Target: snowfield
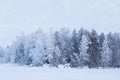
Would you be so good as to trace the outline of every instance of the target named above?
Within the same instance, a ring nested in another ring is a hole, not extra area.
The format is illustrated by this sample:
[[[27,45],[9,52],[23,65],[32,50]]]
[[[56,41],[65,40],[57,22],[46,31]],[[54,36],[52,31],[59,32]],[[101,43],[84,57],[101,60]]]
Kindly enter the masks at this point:
[[[60,68],[44,67],[35,67],[21,66],[9,64],[0,64],[0,80],[120,80],[120,69],[76,69],[66,68],[60,67]]]

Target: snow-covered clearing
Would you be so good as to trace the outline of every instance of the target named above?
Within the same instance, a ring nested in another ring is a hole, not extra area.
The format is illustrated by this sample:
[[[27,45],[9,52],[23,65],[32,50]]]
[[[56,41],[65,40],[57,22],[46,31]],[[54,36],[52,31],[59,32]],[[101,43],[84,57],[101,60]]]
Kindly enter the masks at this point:
[[[34,67],[20,66],[8,64],[0,64],[0,80],[120,80],[120,69],[79,69],[63,68],[57,68],[43,67],[45,68],[39,67]]]

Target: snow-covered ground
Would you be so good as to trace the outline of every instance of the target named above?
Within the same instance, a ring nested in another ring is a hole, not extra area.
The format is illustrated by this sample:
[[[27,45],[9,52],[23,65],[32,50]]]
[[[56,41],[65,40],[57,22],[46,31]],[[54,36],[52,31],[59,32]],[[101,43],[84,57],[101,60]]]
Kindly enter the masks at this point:
[[[0,64],[0,80],[120,80],[120,69],[77,69],[65,68],[59,67],[61,68],[57,68],[43,67],[45,68],[39,67],[32,67],[22,66],[7,64]]]

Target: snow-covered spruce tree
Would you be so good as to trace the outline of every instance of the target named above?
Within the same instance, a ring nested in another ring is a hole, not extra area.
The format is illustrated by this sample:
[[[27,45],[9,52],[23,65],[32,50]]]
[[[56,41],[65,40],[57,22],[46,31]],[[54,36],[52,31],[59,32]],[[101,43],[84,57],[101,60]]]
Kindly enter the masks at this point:
[[[59,60],[61,55],[61,52],[58,46],[57,42],[58,41],[59,42],[57,39],[58,39],[58,36],[56,31],[56,34],[52,34],[51,32],[51,36],[50,34],[47,39],[47,43],[46,56],[46,63],[50,64],[52,66],[58,67],[59,63],[60,64]],[[56,40],[57,40],[57,41],[56,41]]]
[[[105,38],[102,44],[101,59],[101,65],[103,68],[108,67],[110,66],[111,56],[111,52],[112,52],[109,47],[107,41],[108,41],[106,37]]]
[[[118,34],[117,33],[111,34],[113,33],[109,33],[107,36],[108,40],[108,45],[112,52],[111,57],[111,62],[110,67],[120,67],[118,61],[119,63],[119,61],[120,55],[119,57],[120,49],[120,44],[119,43],[120,39]]]
[[[90,37],[90,41],[88,45],[89,46],[88,50],[89,56],[89,67],[92,68],[96,68],[100,66],[100,49],[98,36],[96,31],[94,30],[92,30],[89,37]]]
[[[82,27],[78,32],[77,35],[78,40],[79,52],[79,64],[78,62],[79,67],[83,67],[82,66],[80,59],[82,59],[80,57],[81,49],[82,37],[85,31]]]
[[[82,38],[80,48],[80,55],[79,53],[80,59],[80,67],[87,66],[87,64],[89,61],[89,54],[87,53],[88,49],[88,40],[86,35],[82,35]]]
[[[71,46],[70,42],[71,44],[70,39],[70,34],[69,29],[65,28],[64,28],[60,30],[61,36],[62,50],[62,58],[63,56],[62,62],[65,64],[69,64],[70,62],[70,55],[71,49],[70,46]]]
[[[102,33],[99,35],[99,39],[100,51],[102,55],[103,47],[103,43],[105,39],[105,34],[103,33]],[[102,68],[102,63],[101,54],[100,57],[100,65]]]
[[[107,40],[108,46],[112,52],[110,53],[112,54],[111,56],[112,58],[111,57],[110,67],[113,67],[114,63],[113,58],[114,51],[113,53],[114,49],[113,51],[114,45],[113,46],[114,42],[114,41],[112,33],[111,32],[107,34],[107,38],[108,42]]]
[[[60,37],[60,33],[57,31],[56,31],[53,36],[54,44],[54,50],[55,48],[54,54],[58,54],[59,56],[58,58],[57,55],[55,55],[53,61],[52,59],[52,63],[55,65],[58,64],[63,64],[62,60],[61,62],[62,58],[62,45]],[[57,63],[55,63],[55,59],[57,56],[57,61],[56,59]],[[57,66],[58,66],[59,65],[57,65]]]
[[[112,51],[112,55],[111,58],[112,56],[111,63],[111,67],[120,67],[120,42],[119,44],[120,38],[120,34],[116,33],[112,34],[110,33],[108,34],[109,42],[109,46]]]
[[[80,61],[79,50],[78,38],[77,35],[76,30],[73,30],[72,36],[71,39],[71,56],[70,54],[71,58],[71,63],[70,61],[71,67],[78,67],[80,62],[78,61]]]
[[[41,31],[43,30],[38,29],[40,30],[37,30],[34,34],[32,38],[32,42],[30,46],[29,47],[29,53],[28,51],[29,55],[28,54],[29,58],[28,60],[30,65],[31,64],[35,66],[42,66],[45,62],[45,55],[46,57],[45,53],[47,48],[46,37],[46,35]]]
[[[89,38],[88,40],[89,36],[88,38],[89,32],[88,31],[83,29],[82,27],[78,32],[78,38],[79,52],[79,58],[80,56],[79,60],[79,64],[78,62],[79,66],[79,67],[88,66],[89,60],[88,48]]]
[[[55,38],[54,36],[55,42],[55,46],[57,46],[57,48],[58,48],[60,53],[59,58],[59,64],[60,64],[64,65],[69,63],[70,61],[70,43],[69,30],[67,29],[63,28],[58,32],[59,31],[55,32]]]

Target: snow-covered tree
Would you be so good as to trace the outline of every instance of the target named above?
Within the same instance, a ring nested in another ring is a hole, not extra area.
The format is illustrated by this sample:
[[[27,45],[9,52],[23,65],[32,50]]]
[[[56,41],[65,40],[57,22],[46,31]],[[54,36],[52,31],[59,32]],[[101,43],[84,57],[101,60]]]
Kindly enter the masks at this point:
[[[73,30],[73,33],[71,39],[71,67],[78,67],[79,65],[79,48],[78,39],[77,35],[76,30]]]
[[[89,56],[89,66],[90,68],[94,68],[95,67],[96,68],[100,66],[100,51],[99,40],[97,32],[94,30],[92,30],[90,35],[89,38],[90,36],[90,41],[88,45],[89,46],[88,50]]]
[[[45,54],[46,56],[46,62],[44,63],[51,64],[49,65],[57,67],[59,63],[59,59],[60,51],[58,47],[54,45],[54,40],[53,36],[54,38],[53,34],[49,35],[47,37],[47,46]]]
[[[80,48],[80,55],[79,53],[80,59],[80,67],[83,67],[85,64],[86,66],[89,61],[89,54],[87,52],[89,47],[88,46],[88,40],[86,36],[84,35],[82,35],[82,38]]]
[[[111,52],[112,52],[109,47],[108,44],[107,40],[108,42],[107,38],[105,38],[102,44],[101,59],[101,66],[104,67],[109,67],[110,66],[111,56]]]
[[[65,28],[63,28],[58,32],[59,31],[55,32],[55,36],[54,34],[55,38],[54,36],[55,42],[55,47],[56,45],[59,49],[60,50],[59,63],[64,65],[69,63],[70,61],[70,41],[69,30]]]
[[[34,33],[32,45],[29,51],[29,55],[30,59],[28,60],[31,60],[31,64],[35,65],[36,66],[42,66],[44,64],[45,60],[45,53],[47,46],[46,39],[46,35],[42,32],[43,31],[39,29],[39,30]]]
[[[120,40],[120,34],[119,33],[115,33],[113,34],[112,35],[110,41],[111,39],[111,43],[112,41],[110,48],[111,46],[112,53],[111,66],[114,67],[120,67],[120,42],[119,44]]]

